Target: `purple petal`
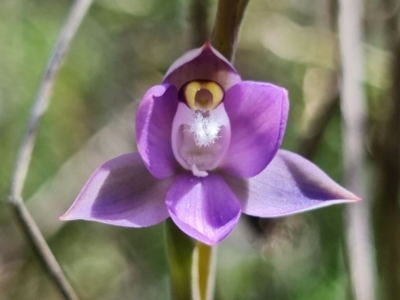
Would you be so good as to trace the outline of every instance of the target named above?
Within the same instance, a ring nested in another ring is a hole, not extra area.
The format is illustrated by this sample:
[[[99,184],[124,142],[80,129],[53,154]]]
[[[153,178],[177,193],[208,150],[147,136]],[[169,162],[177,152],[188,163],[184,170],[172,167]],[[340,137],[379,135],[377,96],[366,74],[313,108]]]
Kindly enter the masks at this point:
[[[180,229],[190,236],[208,245],[213,245],[219,242],[227,236],[236,224],[241,212],[240,204],[236,197],[223,179],[219,175],[213,174],[201,178],[193,176],[190,172],[179,175],[171,188],[167,193],[166,204],[172,219]]]
[[[186,83],[195,80],[199,80],[214,81],[218,83],[226,90],[235,84],[241,81],[241,78],[232,65],[217,51],[207,42],[203,47],[191,50],[178,59],[169,69],[165,75],[163,83],[169,83],[175,85],[178,90]]]
[[[146,92],[138,108],[136,120],[136,131],[138,150],[145,164],[154,177],[161,179],[171,176],[176,172],[178,165],[174,157],[171,143],[172,123],[179,103],[176,88],[171,85],[161,85],[153,87]]]
[[[310,210],[330,205],[362,200],[336,183],[314,164],[298,155],[284,150],[279,150],[276,156],[271,162],[265,170],[255,177],[245,180],[232,177],[226,177],[227,182],[238,197],[242,204],[242,209],[244,213],[260,217],[278,217]]]
[[[249,178],[254,176],[263,171],[275,155],[281,144],[285,129],[287,120],[289,103],[286,90],[277,86],[270,84],[254,82],[242,82],[237,84],[227,91],[224,102],[226,111],[230,119],[231,129],[231,144],[225,159],[220,166],[222,170],[234,176],[242,178]]]
[[[136,152],[122,155],[108,161],[95,171],[78,196],[74,203],[65,215],[59,218],[62,220],[74,220],[78,219],[101,222],[113,225],[129,227],[141,227],[154,225],[166,219],[169,215],[165,205],[165,199],[167,191],[172,184],[174,177],[158,180],[151,175],[142,161],[140,155]]]

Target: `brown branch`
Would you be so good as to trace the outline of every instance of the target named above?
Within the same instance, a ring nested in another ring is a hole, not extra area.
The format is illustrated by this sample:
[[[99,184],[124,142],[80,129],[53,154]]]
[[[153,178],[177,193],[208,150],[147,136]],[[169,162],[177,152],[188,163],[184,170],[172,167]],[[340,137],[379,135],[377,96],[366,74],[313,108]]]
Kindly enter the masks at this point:
[[[341,106],[343,118],[343,133],[344,171],[346,185],[352,191],[363,198],[363,202],[346,206],[347,238],[347,246],[349,258],[353,292],[355,300],[370,300],[375,299],[374,269],[374,261],[372,251],[369,201],[363,179],[365,171],[365,152],[364,148],[365,124],[365,98],[362,85],[363,71],[362,32],[362,4],[361,0],[340,0],[339,29],[341,56],[342,79],[341,96]]]
[[[20,146],[12,181],[9,202],[13,206],[16,217],[21,225],[28,239],[36,251],[60,291],[66,299],[78,299],[61,269],[35,222],[31,216],[24,203],[22,197],[22,192],[29,167],[36,138],[39,123],[49,104],[52,89],[57,75],[61,67],[72,40],[77,30],[88,10],[93,0],[76,0],[70,12],[66,22],[62,30],[41,82],[38,92],[33,105],[27,131]]]

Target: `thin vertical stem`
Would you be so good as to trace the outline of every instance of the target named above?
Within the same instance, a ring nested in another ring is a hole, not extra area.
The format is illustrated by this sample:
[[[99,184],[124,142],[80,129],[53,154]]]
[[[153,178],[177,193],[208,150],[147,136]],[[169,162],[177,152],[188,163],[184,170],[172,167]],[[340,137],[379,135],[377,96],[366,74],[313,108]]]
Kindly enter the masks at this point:
[[[172,292],[172,299],[179,300],[185,300],[189,299],[196,300],[212,300],[214,291],[216,258],[216,246],[212,247],[204,244],[200,242],[196,242],[180,230],[170,218],[165,223],[168,260],[170,268]]]
[[[214,26],[211,39],[211,43],[221,54],[225,56],[228,60],[233,61],[237,45],[239,31],[242,19],[249,0],[218,0],[218,6]]]
[[[41,118],[46,111],[50,101],[50,97],[56,77],[61,67],[72,40],[91,4],[93,0],[77,0],[72,7],[49,62],[42,80],[32,109],[27,131],[20,146],[12,181],[9,200],[14,209],[15,215],[30,242],[42,261],[57,287],[66,299],[77,299],[76,295],[61,269],[34,220],[27,209],[22,198],[22,192],[29,167],[36,139],[36,135]]]
[[[216,257],[217,249],[216,245],[212,247],[199,242],[197,242],[193,258],[192,275],[193,279],[192,283],[193,295],[194,295],[193,299],[205,300],[209,300],[213,299],[214,292],[215,278]]]
[[[366,193],[363,179],[365,159],[364,143],[365,129],[365,98],[362,85],[363,71],[362,34],[362,22],[361,18],[362,6],[361,0],[340,0],[339,27],[342,75],[341,100],[341,106],[343,118],[344,158],[345,163],[344,167],[346,186],[365,200],[361,204],[347,206],[346,210],[347,232],[347,242],[353,291],[355,300],[371,300],[375,298],[374,270],[373,254],[371,249],[369,200]]]
[[[169,219],[165,222],[166,230],[167,251],[170,269],[173,300],[185,300],[192,299],[192,269],[193,253],[195,246],[195,242],[175,225],[171,219]]]

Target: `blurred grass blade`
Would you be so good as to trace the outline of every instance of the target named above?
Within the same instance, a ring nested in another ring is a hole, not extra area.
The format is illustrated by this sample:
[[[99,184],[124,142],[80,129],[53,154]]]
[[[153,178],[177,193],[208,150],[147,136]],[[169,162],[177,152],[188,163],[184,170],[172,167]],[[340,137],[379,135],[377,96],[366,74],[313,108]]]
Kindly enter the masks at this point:
[[[363,40],[362,27],[362,12],[363,4],[361,0],[340,0],[339,31],[341,54],[342,79],[341,96],[341,106],[343,118],[344,156],[344,167],[346,186],[364,200],[360,204],[346,206],[346,214],[347,228],[347,243],[354,300],[375,300],[374,261],[371,242],[371,232],[369,198],[366,192],[365,180],[365,134],[366,130],[365,123],[365,97],[362,82],[364,70],[362,44]]]

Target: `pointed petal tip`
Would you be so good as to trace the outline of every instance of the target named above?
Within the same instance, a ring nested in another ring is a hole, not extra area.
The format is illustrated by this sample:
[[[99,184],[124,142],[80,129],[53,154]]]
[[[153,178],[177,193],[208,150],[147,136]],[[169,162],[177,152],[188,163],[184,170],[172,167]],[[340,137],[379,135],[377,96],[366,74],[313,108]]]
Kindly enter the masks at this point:
[[[203,47],[203,50],[207,49],[211,49],[212,47],[211,43],[210,43],[207,39],[202,47]]]
[[[76,211],[76,208],[75,203],[77,199],[76,199],[72,206],[62,215],[58,217],[58,220],[60,221],[64,221],[83,220],[89,220],[89,219],[84,217],[84,216],[79,215],[79,211]]]
[[[340,188],[340,192],[339,190],[337,191],[336,198],[332,200],[341,201],[341,203],[354,203],[362,201],[362,198],[354,194],[345,188],[336,183],[335,184]]]
[[[69,212],[68,210],[65,214],[59,217],[58,218],[59,221],[68,221],[75,220],[75,218],[71,217],[69,213]]]
[[[73,207],[72,205],[64,214],[58,217],[58,220],[61,221],[67,221],[71,220],[71,217],[70,219],[69,214],[71,210]]]
[[[350,200],[354,202],[361,202],[363,199],[353,194],[353,197],[348,200]]]

